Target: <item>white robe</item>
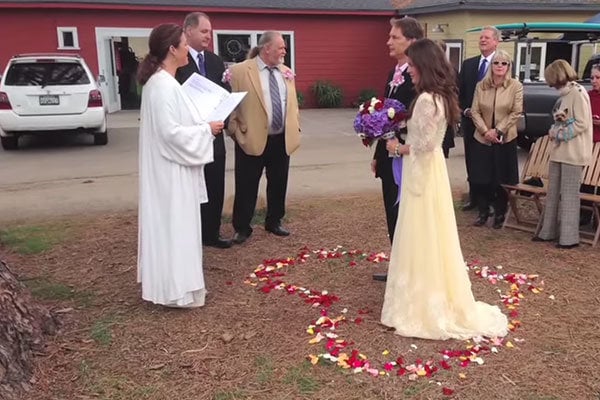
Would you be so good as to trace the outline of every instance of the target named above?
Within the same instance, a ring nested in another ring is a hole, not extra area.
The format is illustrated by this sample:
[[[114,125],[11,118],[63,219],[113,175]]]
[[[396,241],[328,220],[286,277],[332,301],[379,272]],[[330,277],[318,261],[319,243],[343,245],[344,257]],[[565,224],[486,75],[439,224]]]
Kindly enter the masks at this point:
[[[205,286],[202,265],[201,213],[200,204],[208,201],[204,177],[204,165],[213,161],[213,137],[209,124],[202,120],[196,109],[173,76],[163,70],[159,70],[145,84],[142,95],[139,148],[138,282],[142,282],[142,299],[159,304],[182,307],[196,307],[204,305]]]

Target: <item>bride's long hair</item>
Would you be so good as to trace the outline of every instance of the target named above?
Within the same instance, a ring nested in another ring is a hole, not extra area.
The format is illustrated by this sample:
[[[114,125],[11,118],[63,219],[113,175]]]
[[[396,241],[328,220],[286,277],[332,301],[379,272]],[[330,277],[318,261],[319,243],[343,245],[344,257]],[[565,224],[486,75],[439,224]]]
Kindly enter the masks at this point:
[[[460,116],[460,109],[458,99],[457,74],[454,68],[449,62],[441,47],[430,39],[424,38],[413,42],[407,49],[405,53],[410,60],[413,68],[416,68],[419,73],[419,79],[415,84],[415,88],[418,94],[426,92],[439,96],[443,101],[444,105],[446,118],[449,125],[455,126],[459,122]],[[410,108],[409,116],[412,115],[415,100]]]

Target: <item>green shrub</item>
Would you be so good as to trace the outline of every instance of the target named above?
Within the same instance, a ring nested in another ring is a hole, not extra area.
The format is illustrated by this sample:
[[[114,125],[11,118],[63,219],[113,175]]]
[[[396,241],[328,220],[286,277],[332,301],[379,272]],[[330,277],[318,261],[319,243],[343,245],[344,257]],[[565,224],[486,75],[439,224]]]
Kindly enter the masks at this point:
[[[298,106],[299,108],[303,107],[305,100],[304,94],[302,92],[298,91],[297,92],[297,96]]]
[[[360,91],[358,96],[357,103],[354,105],[357,106],[374,97],[377,97],[377,91],[374,89],[368,88]]]
[[[313,93],[315,94],[318,106],[325,108],[336,108],[342,106],[343,96],[341,88],[335,85],[328,81],[323,80],[319,80],[314,83],[312,87]]]

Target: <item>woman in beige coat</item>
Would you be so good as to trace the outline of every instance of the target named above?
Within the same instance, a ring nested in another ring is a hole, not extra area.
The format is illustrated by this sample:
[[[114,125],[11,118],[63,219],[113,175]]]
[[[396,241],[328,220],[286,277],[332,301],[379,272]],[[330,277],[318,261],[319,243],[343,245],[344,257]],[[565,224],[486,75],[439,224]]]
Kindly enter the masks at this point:
[[[579,191],[583,167],[589,163],[592,155],[593,131],[591,107],[588,92],[576,82],[577,74],[567,61],[560,59],[551,63],[545,70],[545,79],[548,85],[558,90],[560,95],[554,106],[553,113],[556,122],[552,126],[548,134],[554,143],[550,155],[548,192],[546,198],[542,226],[537,236],[533,237],[532,241],[550,241],[557,240],[556,247],[568,249],[579,245],[579,224],[580,204]]]
[[[502,227],[507,209],[508,197],[500,184],[514,184],[518,182],[517,138],[517,129],[516,124],[523,110],[523,88],[521,83],[512,77],[512,63],[510,55],[502,50],[497,50],[491,61],[491,65],[482,81],[477,84],[472,105],[472,119],[476,129],[474,137],[477,141],[473,144],[471,173],[470,180],[480,214],[473,225],[478,226],[485,225],[490,215],[489,208],[493,203],[495,217],[493,226],[496,230]]]

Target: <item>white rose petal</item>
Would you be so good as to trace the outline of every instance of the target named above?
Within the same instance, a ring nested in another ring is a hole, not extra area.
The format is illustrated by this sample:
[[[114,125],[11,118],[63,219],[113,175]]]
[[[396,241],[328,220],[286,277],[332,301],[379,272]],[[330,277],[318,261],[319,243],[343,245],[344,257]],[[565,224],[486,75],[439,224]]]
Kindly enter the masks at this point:
[[[393,119],[395,115],[395,111],[394,108],[390,107],[387,112],[388,117],[389,119]]]

